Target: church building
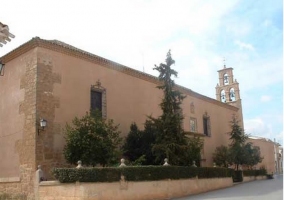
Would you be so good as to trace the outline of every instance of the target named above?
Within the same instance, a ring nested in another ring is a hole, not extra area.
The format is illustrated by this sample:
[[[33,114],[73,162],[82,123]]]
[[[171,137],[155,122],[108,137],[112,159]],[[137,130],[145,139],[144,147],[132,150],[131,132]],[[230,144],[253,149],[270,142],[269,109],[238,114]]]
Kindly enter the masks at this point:
[[[66,124],[71,122],[74,117],[80,117],[93,108],[100,109],[104,118],[113,119],[116,124],[120,124],[119,128],[123,137],[128,134],[130,125],[134,122],[142,129],[147,115],[155,117],[161,115],[160,105],[163,93],[155,87],[159,84],[158,78],[79,49],[65,43],[55,40],[46,40],[36,37],[0,58],[2,65],[0,80],[0,157],[1,161],[0,168],[0,192],[25,194],[29,197],[33,192],[34,174],[38,165],[42,166],[43,171],[47,172],[48,180],[52,178],[49,172],[53,167],[64,166],[65,162],[62,152],[65,143],[63,130]],[[227,134],[230,130],[229,122],[236,114],[243,128],[242,104],[240,94],[239,84],[233,74],[233,68],[224,66],[218,72],[219,78],[216,88],[216,99],[210,98],[182,86],[176,86],[186,97],[183,102],[182,109],[184,118],[183,127],[185,131],[204,139],[204,148],[202,152],[202,159],[201,166],[213,166],[212,155],[218,145],[229,145],[229,135]]]

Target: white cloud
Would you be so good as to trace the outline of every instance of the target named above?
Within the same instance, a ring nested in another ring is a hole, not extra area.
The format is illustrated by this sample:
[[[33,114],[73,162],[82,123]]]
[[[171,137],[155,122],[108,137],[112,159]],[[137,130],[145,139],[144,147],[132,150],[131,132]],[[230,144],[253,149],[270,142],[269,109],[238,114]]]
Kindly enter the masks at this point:
[[[234,43],[238,46],[239,46],[240,49],[247,49],[252,51],[256,50],[255,49],[252,44],[242,42],[238,40],[237,39]]]
[[[253,136],[257,136],[267,138],[273,141],[274,139],[281,144],[283,144],[283,131],[282,129],[279,133],[275,132],[275,128],[273,122],[270,122],[267,118],[267,116],[263,116],[261,117],[257,117],[252,119],[244,120],[244,122],[245,132]],[[271,116],[270,119],[275,120],[276,120],[276,124],[279,119],[273,119],[276,116]],[[279,117],[282,118],[282,115]]]
[[[264,122],[264,120],[260,118],[255,118],[253,119],[249,119],[244,121],[245,132],[253,136],[258,136],[267,138],[271,139],[272,133],[272,129],[270,124]]]
[[[234,74],[240,84],[240,89],[243,93],[251,90],[252,89],[262,88],[277,83],[282,83],[283,79],[283,58],[278,55],[274,55],[277,56],[273,58],[263,57],[255,59],[250,59],[247,54],[236,54],[231,56],[234,64]]]
[[[261,100],[260,98],[261,102],[267,102],[271,101],[272,97],[267,95],[265,95],[261,96]]]

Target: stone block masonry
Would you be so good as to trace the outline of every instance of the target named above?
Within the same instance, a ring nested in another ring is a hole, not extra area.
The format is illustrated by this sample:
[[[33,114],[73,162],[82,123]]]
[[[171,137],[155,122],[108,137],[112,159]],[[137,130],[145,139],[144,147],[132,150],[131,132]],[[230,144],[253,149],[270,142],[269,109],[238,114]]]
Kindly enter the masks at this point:
[[[26,69],[19,81],[18,90],[24,90],[24,100],[19,103],[19,115],[24,115],[24,124],[21,138],[15,142],[15,151],[19,157],[19,177],[5,178],[0,178],[0,200],[5,199],[35,200],[34,185],[34,173],[38,165],[42,165],[42,167],[47,179],[51,179],[50,170],[55,166],[61,166],[65,162],[61,152],[54,151],[54,135],[61,132],[61,127],[59,123],[54,122],[55,114],[55,109],[59,107],[60,103],[60,99],[53,94],[53,90],[54,84],[61,84],[61,77],[59,74],[53,73],[53,64],[52,57],[45,53],[42,53],[40,48],[34,48],[33,50],[17,58],[20,66]],[[39,133],[38,132],[40,118],[43,118],[47,120],[48,124],[45,130]]]
[[[53,92],[54,84],[61,84],[61,77],[59,74],[53,73],[53,61],[52,56],[45,53],[39,51],[38,55],[37,76],[37,88],[36,92],[37,100],[37,106],[36,106],[38,121],[41,117],[47,120],[47,125],[46,129],[39,134],[37,139],[36,146],[36,164],[42,166],[43,171],[45,171],[46,178],[50,180],[52,178],[49,172],[54,166],[58,166],[60,163],[64,163],[64,159],[62,157],[62,152],[57,152],[54,148],[54,135],[60,133],[61,126],[54,122],[55,116],[55,109],[60,106],[60,101],[59,97],[56,97]]]
[[[19,90],[24,90],[24,100],[20,102],[18,110],[20,115],[24,115],[24,123],[22,139],[17,140],[15,144],[15,150],[19,156],[20,165],[19,167],[19,171],[20,176],[18,180],[9,180],[6,182],[0,182],[0,199],[26,200],[30,200],[34,199],[34,186],[33,182],[35,169],[35,153],[36,121],[36,96],[35,92],[36,88],[36,80],[37,66],[36,51],[33,52],[24,56],[20,58],[23,65],[19,67],[25,67],[25,72],[20,81]]]

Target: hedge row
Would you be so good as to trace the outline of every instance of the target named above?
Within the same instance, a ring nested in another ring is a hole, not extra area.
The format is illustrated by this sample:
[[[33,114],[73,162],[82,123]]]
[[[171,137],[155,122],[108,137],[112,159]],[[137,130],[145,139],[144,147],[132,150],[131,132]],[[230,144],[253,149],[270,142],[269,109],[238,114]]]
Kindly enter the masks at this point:
[[[125,180],[132,181],[150,181],[154,180],[175,179],[181,179],[192,178],[198,176],[198,178],[209,178],[228,177],[232,177],[233,171],[232,169],[223,168],[203,167],[199,168],[195,167],[167,166],[168,167],[161,166],[141,166],[137,167],[132,167],[110,168],[83,168],[79,169],[73,168],[55,168],[51,171],[56,179],[63,183],[69,183],[78,181],[81,182],[116,182],[120,180],[122,174],[125,178]]]
[[[267,173],[266,169],[261,169],[259,170],[248,170],[238,171],[234,171],[233,176],[233,182],[242,182],[243,180],[243,176],[266,176],[267,174]]]
[[[258,170],[243,170],[243,176],[266,176],[267,174],[267,173],[266,169],[260,169]]]

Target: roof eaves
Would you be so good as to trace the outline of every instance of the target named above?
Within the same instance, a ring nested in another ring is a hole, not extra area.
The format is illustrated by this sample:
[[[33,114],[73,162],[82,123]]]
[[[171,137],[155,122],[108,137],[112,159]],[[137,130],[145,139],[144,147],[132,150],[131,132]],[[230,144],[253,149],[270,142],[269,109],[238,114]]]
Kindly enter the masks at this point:
[[[4,63],[8,62],[30,50],[38,46],[39,46],[40,37],[35,37],[21,45],[15,49],[4,55],[5,56],[0,57],[0,60]]]
[[[139,71],[104,58],[88,52],[80,49],[73,46],[57,40],[48,40],[42,39],[38,37],[35,37],[30,40],[7,54],[1,57],[0,60],[4,62],[4,63],[9,61],[15,58],[33,48],[38,47],[42,47],[76,57],[87,60],[87,61],[101,64],[107,67],[144,80],[157,84],[161,83],[158,78],[152,75]],[[226,104],[211,98],[195,92],[190,89],[180,85],[176,85],[178,90],[184,93],[211,103],[213,103],[226,108],[237,111],[238,109],[237,107]]]

